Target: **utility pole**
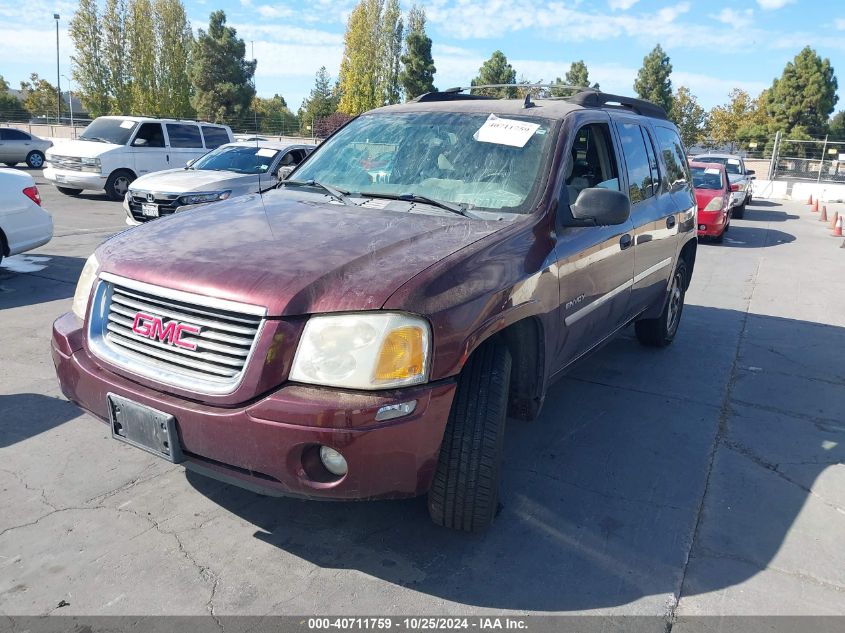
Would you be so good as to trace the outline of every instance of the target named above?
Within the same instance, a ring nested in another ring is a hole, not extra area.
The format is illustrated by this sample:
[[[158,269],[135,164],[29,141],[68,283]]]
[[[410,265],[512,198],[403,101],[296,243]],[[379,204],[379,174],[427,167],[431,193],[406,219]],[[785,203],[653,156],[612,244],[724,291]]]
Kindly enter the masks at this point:
[[[57,72],[57,125],[60,124],[61,100],[60,75],[59,35],[59,25],[60,15],[55,12],[53,16],[56,22],[56,50]]]

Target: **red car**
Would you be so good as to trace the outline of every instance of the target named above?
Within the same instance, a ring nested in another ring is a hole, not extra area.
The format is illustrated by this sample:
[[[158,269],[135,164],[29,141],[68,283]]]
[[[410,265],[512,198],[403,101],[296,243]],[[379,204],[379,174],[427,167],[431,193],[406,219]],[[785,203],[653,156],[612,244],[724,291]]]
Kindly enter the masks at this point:
[[[730,182],[723,164],[691,162],[690,167],[698,210],[698,237],[711,237],[717,242],[722,242],[725,234],[729,229],[732,212],[730,207],[731,191]]]

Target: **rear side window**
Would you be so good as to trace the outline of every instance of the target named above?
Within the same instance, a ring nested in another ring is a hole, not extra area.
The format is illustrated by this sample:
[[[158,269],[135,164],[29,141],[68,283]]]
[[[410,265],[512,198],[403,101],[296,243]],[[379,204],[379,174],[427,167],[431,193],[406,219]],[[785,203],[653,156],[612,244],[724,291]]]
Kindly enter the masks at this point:
[[[199,127],[195,125],[176,124],[166,123],[171,148],[202,148],[203,146],[200,134]]]
[[[677,133],[672,129],[661,126],[655,126],[659,144],[667,171],[667,179],[670,187],[675,190],[687,184],[691,181],[688,170],[688,167],[682,142]]]
[[[205,147],[209,149],[215,149],[220,146],[230,142],[228,135],[225,129],[217,127],[207,126],[203,126],[202,131],[205,141]]]
[[[642,201],[654,195],[657,183],[653,179],[652,167],[643,130],[640,125],[633,123],[619,123],[619,129],[620,137],[627,170],[629,186],[629,196],[632,204]]]
[[[26,141],[31,140],[30,136],[23,132],[16,129],[4,129],[0,131],[0,139],[10,141]]]

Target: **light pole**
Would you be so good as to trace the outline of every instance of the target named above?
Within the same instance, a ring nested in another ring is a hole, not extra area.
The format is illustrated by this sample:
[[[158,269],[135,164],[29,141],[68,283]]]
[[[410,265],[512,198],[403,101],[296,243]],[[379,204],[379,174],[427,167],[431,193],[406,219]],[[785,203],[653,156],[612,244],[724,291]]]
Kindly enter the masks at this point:
[[[56,50],[57,72],[57,125],[60,124],[61,99],[60,78],[59,48],[59,22],[60,16],[58,13],[54,13],[53,17],[56,22]]]
[[[74,116],[73,113],[73,105],[72,101],[73,97],[71,87],[71,79],[65,75],[61,75],[68,81],[69,105],[70,113],[71,138],[75,138]]]

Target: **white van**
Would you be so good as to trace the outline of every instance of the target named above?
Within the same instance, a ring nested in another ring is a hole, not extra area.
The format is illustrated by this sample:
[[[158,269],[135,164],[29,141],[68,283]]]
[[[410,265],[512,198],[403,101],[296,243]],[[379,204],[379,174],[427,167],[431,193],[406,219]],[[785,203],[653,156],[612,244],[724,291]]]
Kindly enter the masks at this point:
[[[161,170],[183,167],[190,161],[198,158],[207,152],[233,140],[231,129],[223,125],[181,120],[126,116],[104,116],[96,119],[87,127],[77,140],[60,143],[47,151],[44,177],[56,186],[59,192],[73,196],[84,190],[104,190],[110,199],[118,201],[123,200],[130,184],[137,177]]]

